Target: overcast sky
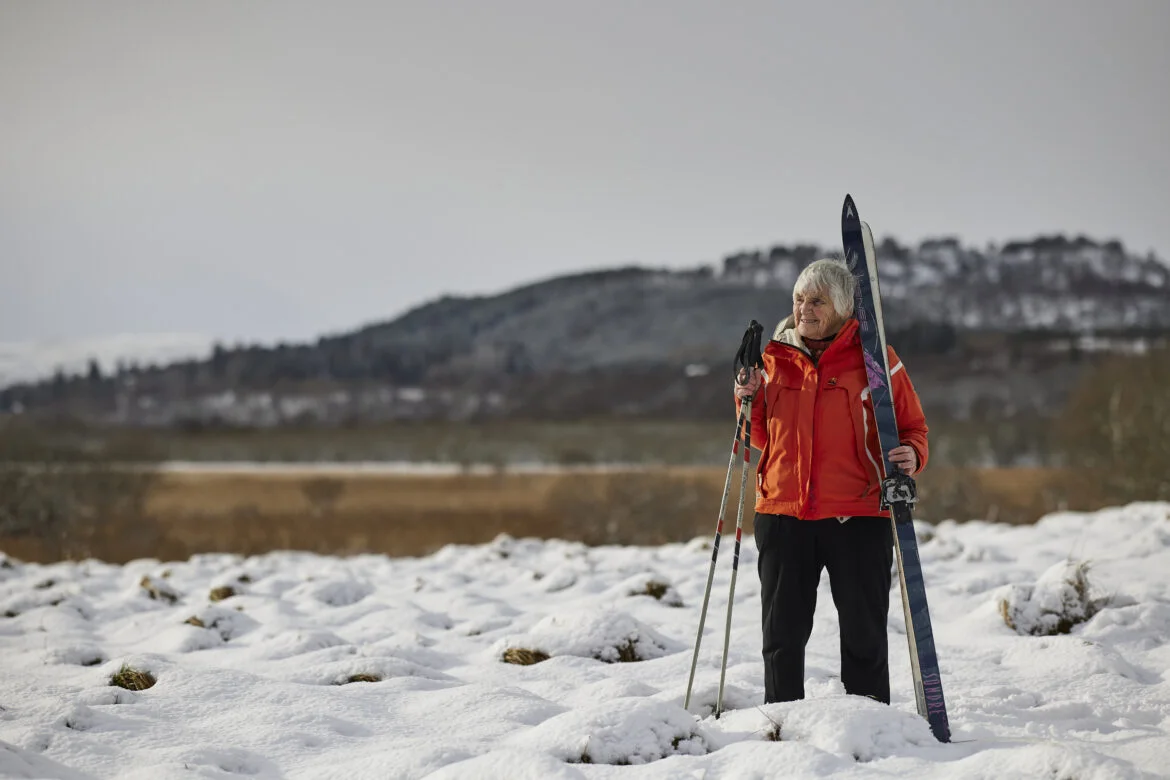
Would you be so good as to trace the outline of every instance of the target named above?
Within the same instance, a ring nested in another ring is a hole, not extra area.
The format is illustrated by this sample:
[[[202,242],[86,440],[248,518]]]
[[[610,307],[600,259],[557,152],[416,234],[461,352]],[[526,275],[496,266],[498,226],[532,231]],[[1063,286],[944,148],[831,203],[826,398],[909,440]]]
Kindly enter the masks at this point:
[[[1122,240],[1135,251],[1170,255],[1170,2],[778,2],[552,2],[545,0],[374,2],[70,2],[0,0],[0,341],[59,339],[119,333],[196,332],[230,340],[307,339],[388,318],[445,293],[494,292],[561,273],[632,263],[684,267],[717,262],[734,250],[803,241],[839,246],[839,203],[849,191],[877,233],[909,241],[949,233],[974,246],[1060,230]]]

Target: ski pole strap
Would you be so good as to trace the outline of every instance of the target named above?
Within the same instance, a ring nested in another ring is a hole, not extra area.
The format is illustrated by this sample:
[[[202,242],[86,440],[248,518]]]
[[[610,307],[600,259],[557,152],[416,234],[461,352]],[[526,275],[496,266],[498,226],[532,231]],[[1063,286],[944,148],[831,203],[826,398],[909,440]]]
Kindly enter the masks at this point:
[[[737,379],[752,368],[758,368],[762,366],[762,356],[761,349],[763,326],[753,319],[745,333],[739,349],[736,356],[733,368],[734,374]]]

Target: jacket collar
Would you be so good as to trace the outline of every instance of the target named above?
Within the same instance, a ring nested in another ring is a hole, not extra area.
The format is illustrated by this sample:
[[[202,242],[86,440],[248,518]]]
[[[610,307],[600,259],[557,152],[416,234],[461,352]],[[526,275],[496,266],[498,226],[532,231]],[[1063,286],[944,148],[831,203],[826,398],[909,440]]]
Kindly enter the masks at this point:
[[[789,315],[776,326],[772,337],[773,341],[792,346],[803,352],[807,355],[811,354],[803,340],[796,331],[794,317]],[[835,342],[842,340],[848,340],[854,338],[856,334],[858,323],[855,317],[849,317],[838,332]]]

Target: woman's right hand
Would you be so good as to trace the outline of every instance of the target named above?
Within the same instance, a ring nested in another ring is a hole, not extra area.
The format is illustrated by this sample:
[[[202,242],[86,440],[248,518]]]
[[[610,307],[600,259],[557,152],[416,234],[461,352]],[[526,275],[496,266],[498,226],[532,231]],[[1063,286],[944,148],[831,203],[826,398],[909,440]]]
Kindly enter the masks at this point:
[[[762,384],[762,376],[759,370],[755,368],[752,368],[746,372],[742,370],[736,378],[734,389],[735,398],[742,400],[747,397],[754,396]]]

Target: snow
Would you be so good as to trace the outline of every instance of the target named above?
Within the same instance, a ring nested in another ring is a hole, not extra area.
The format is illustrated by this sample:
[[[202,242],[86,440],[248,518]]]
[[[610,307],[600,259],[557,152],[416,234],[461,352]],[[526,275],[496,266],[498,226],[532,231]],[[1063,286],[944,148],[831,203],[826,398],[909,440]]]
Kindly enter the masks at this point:
[[[92,560],[36,565],[0,558],[0,776],[50,778],[168,778],[249,776],[255,778],[756,778],[775,777],[1134,778],[1160,776],[1170,755],[1170,503],[1142,503],[1090,513],[1051,514],[1033,526],[1013,527],[982,522],[919,524],[921,549],[954,741],[940,745],[915,710],[899,595],[892,593],[890,618],[892,705],[843,694],[835,615],[825,576],[806,665],[808,699],[763,705],[755,547],[747,536],[742,548],[722,717],[714,718],[731,558],[730,543],[721,552],[689,713],[682,706],[710,555],[709,538],[654,547],[601,547],[503,536],[486,545],[449,546],[423,558],[333,557],[286,551],[257,556],[203,555],[177,562],[142,560],[119,566]],[[113,687],[109,679],[123,667],[151,673],[157,682],[142,691]]]

